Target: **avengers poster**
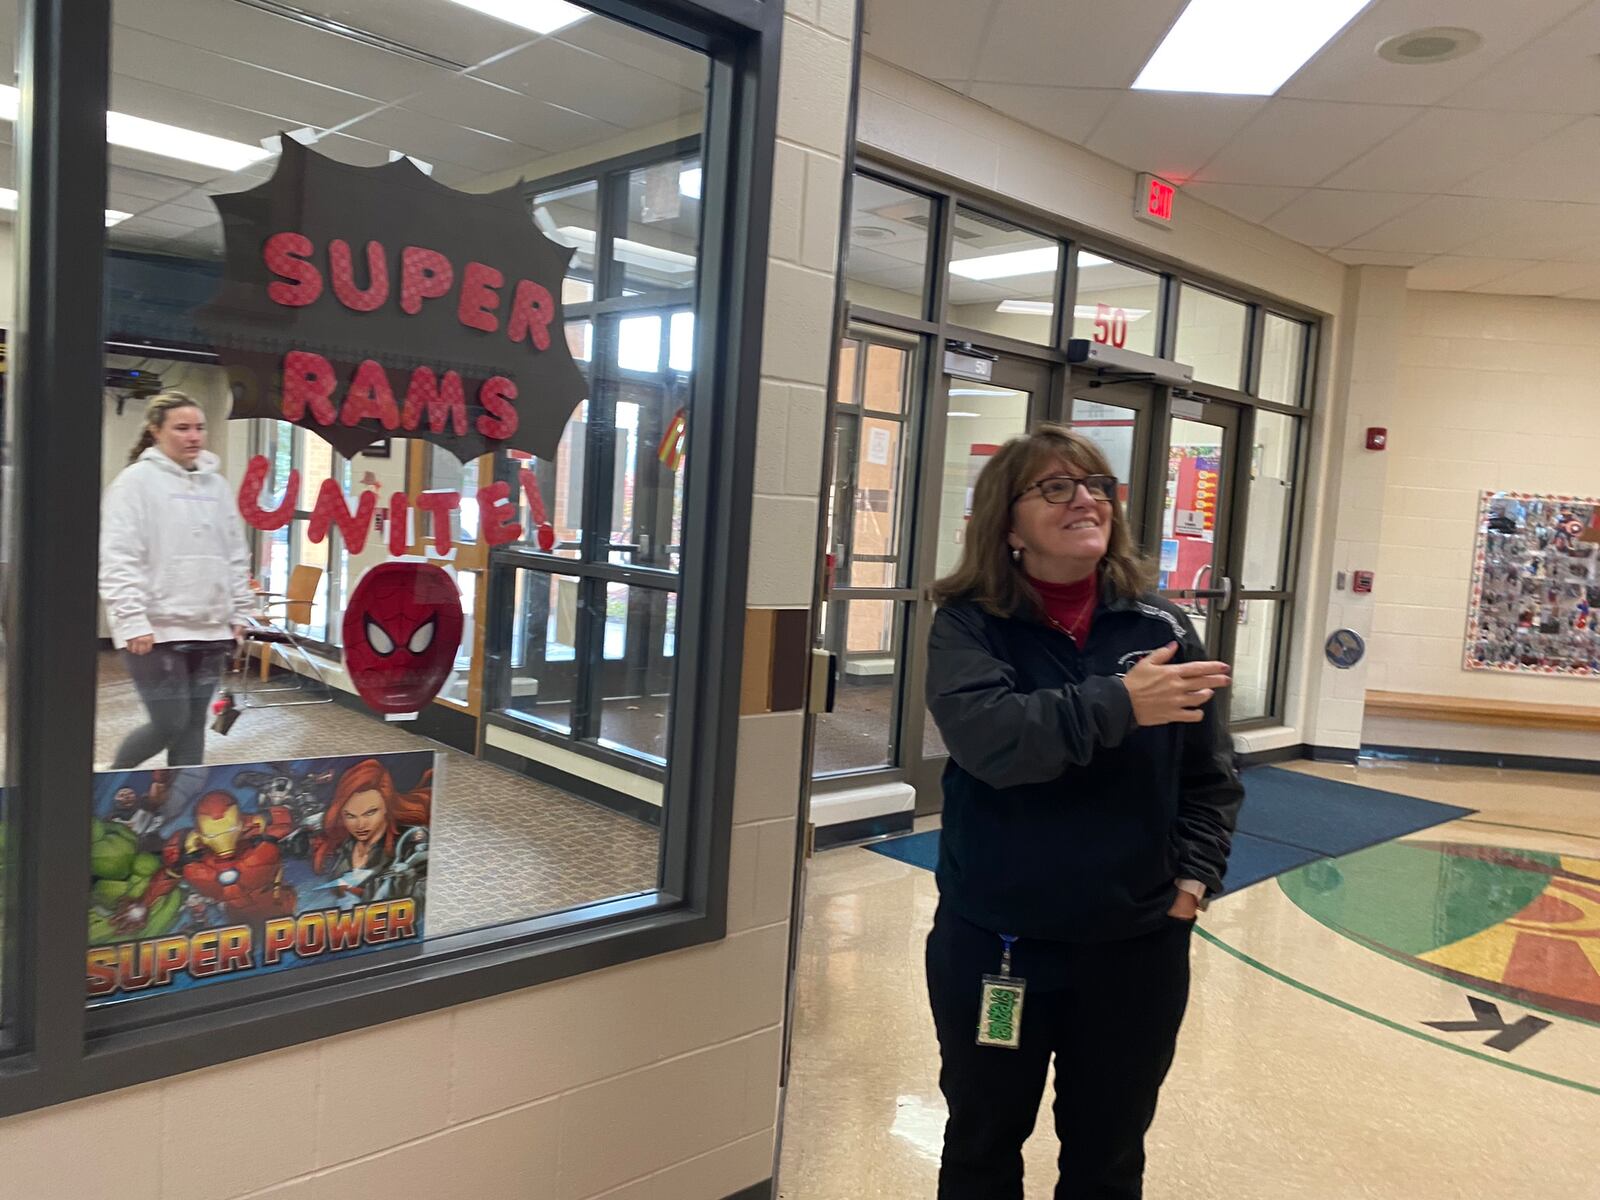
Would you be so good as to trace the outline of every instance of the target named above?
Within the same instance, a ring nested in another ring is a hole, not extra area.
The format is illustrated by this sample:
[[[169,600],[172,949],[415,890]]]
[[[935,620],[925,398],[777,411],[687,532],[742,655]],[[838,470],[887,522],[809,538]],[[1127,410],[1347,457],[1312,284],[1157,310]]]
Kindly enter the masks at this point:
[[[90,898],[86,984],[91,1008],[418,942],[424,933],[430,821],[439,765],[432,750],[241,764],[99,772],[95,777],[90,855]]]

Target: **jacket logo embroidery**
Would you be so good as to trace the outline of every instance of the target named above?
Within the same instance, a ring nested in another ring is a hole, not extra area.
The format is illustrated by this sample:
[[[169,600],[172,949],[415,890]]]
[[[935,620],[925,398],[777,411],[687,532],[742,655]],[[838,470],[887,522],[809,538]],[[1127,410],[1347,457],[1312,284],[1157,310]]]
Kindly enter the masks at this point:
[[[1155,651],[1151,649],[1130,652],[1122,655],[1117,664],[1118,668],[1117,677],[1124,677],[1141,661]]]

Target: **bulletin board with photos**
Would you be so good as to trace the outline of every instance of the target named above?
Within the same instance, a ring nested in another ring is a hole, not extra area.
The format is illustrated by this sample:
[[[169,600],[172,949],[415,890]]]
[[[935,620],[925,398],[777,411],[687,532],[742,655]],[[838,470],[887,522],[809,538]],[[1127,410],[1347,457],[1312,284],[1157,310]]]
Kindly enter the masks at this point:
[[[1600,499],[1487,491],[1482,495],[1464,665],[1468,669],[1600,678],[1600,626],[1595,615],[1600,606]]]

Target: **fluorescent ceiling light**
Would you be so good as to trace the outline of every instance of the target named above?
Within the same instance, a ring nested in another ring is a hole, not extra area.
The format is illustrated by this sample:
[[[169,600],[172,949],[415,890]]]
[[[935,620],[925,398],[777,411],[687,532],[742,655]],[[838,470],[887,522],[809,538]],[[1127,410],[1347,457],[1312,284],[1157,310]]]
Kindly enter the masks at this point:
[[[1357,14],[1367,7],[1371,0],[1189,0],[1188,6],[1154,52],[1132,86],[1137,90],[1267,96],[1274,94]]]
[[[11,211],[17,210],[19,203],[18,193],[15,189],[7,188],[0,188],[0,210]],[[115,210],[106,209],[105,214],[105,224],[108,228],[130,218],[132,214]]]
[[[1016,300],[1006,300],[998,303],[996,311],[1000,313],[1048,316],[1053,314],[1053,303],[1046,301]],[[1101,314],[1095,305],[1080,305],[1074,307],[1074,317],[1081,319],[1092,319]],[[1149,314],[1149,310],[1137,308],[1123,308],[1122,311],[1130,322],[1139,320]]]
[[[697,261],[692,255],[627,239],[618,238],[613,241],[615,259],[619,261],[655,270],[673,273],[693,272]],[[574,227],[564,226],[546,234],[557,241],[576,248],[582,252],[594,255],[595,232]]]
[[[543,35],[551,34],[576,23],[590,15],[589,11],[561,0],[453,0],[458,4],[511,24],[517,25]]]
[[[703,172],[701,167],[695,167],[682,170],[679,175],[679,190],[682,195],[690,198],[699,199],[702,193]]]
[[[977,418],[981,416],[979,412],[963,411],[949,411],[946,415],[950,418]]]
[[[1080,251],[1077,260],[1079,268],[1097,267],[1107,265],[1114,265],[1112,260],[1087,251]]]
[[[271,152],[263,148],[117,112],[107,112],[107,141],[111,144],[164,157],[197,163],[231,172],[240,170],[269,157]],[[13,86],[0,86],[0,119],[16,121],[20,108],[20,92]]]
[[[107,141],[113,145],[213,167],[230,172],[239,171],[269,157],[268,151],[260,147],[122,113],[107,112]]]
[[[979,281],[1055,272],[1059,259],[1059,250],[1055,245],[951,261],[950,272],[967,278]]]

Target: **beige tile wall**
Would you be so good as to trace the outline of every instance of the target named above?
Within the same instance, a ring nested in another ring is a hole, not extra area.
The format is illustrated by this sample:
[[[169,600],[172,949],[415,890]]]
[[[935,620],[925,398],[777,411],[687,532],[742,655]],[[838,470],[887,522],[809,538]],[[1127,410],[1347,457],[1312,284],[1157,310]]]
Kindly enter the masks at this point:
[[[1344,302],[1344,320],[1334,339],[1334,374],[1341,382],[1318,417],[1329,464],[1324,503],[1311,506],[1305,535],[1313,542],[1311,576],[1302,582],[1305,618],[1298,631],[1303,662],[1298,684],[1304,705],[1302,741],[1318,746],[1351,749],[1360,745],[1365,691],[1375,655],[1372,651],[1355,669],[1338,670],[1328,664],[1321,649],[1334,630],[1347,627],[1370,640],[1375,598],[1337,589],[1337,574],[1376,569],[1389,456],[1364,449],[1366,428],[1389,425],[1398,390],[1401,324],[1405,309],[1405,270],[1398,268],[1365,266],[1350,269]]]
[[[804,718],[796,712],[742,718],[734,802],[729,927],[725,941],[409,1020],[351,1035],[0,1121],[0,1197],[4,1200],[234,1200],[239,1197],[309,1200],[394,1193],[444,1200],[718,1200],[771,1176]],[[855,0],[799,0],[785,18],[778,157],[749,592],[751,605],[807,607],[810,603],[850,66]]]
[[[1399,401],[1394,407],[1378,563],[1372,687],[1393,690],[1559,704],[1600,705],[1600,682],[1461,669],[1480,491],[1490,489],[1600,496],[1600,406],[1594,395],[1600,372],[1600,302],[1436,292],[1409,292],[1399,336]],[[1484,748],[1515,751],[1523,739],[1516,733]],[[1493,730],[1480,733],[1494,743]]]

